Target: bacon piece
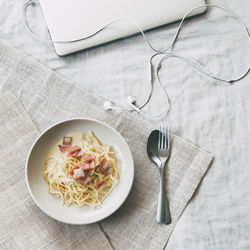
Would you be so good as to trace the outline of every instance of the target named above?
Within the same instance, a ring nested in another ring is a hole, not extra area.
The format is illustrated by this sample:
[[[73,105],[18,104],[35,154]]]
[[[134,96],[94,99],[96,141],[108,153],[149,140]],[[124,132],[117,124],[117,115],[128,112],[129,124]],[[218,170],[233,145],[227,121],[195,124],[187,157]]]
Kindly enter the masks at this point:
[[[84,170],[91,170],[95,168],[95,162],[93,161],[89,162],[85,162],[84,160],[79,163],[79,167],[83,169]]]
[[[72,175],[74,175],[74,170],[80,168],[78,167],[80,166],[76,165],[69,171],[70,175],[74,176]]]
[[[70,146],[60,145],[58,145],[60,151],[63,152],[68,151],[72,148]]]
[[[90,154],[85,154],[82,156],[82,160],[79,164],[79,167],[82,168],[84,169],[82,170],[91,170],[95,168],[95,166],[94,157]]]
[[[70,156],[76,157],[78,153],[79,150],[80,152],[81,148],[80,147],[76,145],[76,146],[70,148],[68,151],[69,152],[67,156],[71,157]]]
[[[63,145],[71,146],[72,144],[72,137],[64,136],[63,139]]]
[[[79,165],[75,165],[69,173],[70,173],[74,180],[83,185],[87,185],[91,180],[91,176],[88,174],[86,174],[83,168],[79,167]]]
[[[78,151],[76,157],[80,159],[84,154],[84,152],[82,151]]]
[[[77,145],[72,147],[71,148],[68,152],[71,153],[73,153],[77,151],[80,151],[82,149]]]
[[[70,153],[68,154],[72,154],[76,152],[81,150],[82,149],[78,146],[77,145],[72,147],[71,146],[63,145],[58,145],[59,148],[61,152],[65,152],[66,151]]]
[[[77,157],[78,151],[72,153],[68,153],[68,155],[66,156],[71,157]]]
[[[84,170],[77,165],[75,166],[74,166],[72,170],[71,169],[70,173],[72,176],[74,180],[83,185],[87,185],[91,180],[91,176],[87,174],[85,174]]]
[[[96,188],[99,189],[102,187],[103,187],[104,183],[105,185],[105,180],[102,180],[97,183],[96,184]]]
[[[91,182],[91,176],[87,174],[83,177],[77,178],[76,181],[83,185],[86,185]]]
[[[84,162],[90,162],[94,161],[94,157],[90,154],[84,154],[82,159],[83,159]]]
[[[98,168],[98,172],[104,175],[105,175],[109,172],[110,168],[108,161],[104,158],[99,162]]]
[[[79,168],[74,170],[72,171],[74,171],[73,178],[74,179],[79,182],[79,180],[83,179],[84,177],[85,179],[85,174],[83,169]]]
[[[92,162],[91,160],[90,167],[92,169],[94,169],[95,168],[95,164],[94,159]]]

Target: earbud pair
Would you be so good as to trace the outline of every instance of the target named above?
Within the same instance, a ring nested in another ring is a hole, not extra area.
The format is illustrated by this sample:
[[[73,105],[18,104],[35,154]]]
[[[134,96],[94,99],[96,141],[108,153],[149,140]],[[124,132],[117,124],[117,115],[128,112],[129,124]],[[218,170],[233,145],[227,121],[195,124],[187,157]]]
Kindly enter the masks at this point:
[[[135,105],[136,101],[135,97],[133,96],[128,96],[127,103],[128,101],[128,105],[133,109],[130,110],[123,108],[115,106],[109,101],[106,101],[103,106],[105,110],[117,110],[132,111],[134,110],[139,113],[140,111],[140,109]]]

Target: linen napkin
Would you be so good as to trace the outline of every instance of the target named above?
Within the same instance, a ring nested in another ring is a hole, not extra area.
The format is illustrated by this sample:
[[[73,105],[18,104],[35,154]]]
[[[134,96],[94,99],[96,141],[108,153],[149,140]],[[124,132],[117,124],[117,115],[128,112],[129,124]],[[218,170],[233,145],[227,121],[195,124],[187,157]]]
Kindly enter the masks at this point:
[[[30,196],[26,187],[24,175],[24,171],[25,161],[30,147],[35,139],[40,134],[32,122],[30,118],[14,95],[9,93],[0,96],[0,136],[1,140],[0,147],[0,233],[0,249],[54,249],[58,248],[71,249],[112,249],[105,235],[98,224],[93,224],[87,227],[82,227],[80,231],[78,226],[71,226],[51,219],[46,215],[35,205]]]
[[[104,100],[77,86],[26,55],[0,43],[0,93],[11,90],[18,98],[38,129],[43,130],[52,124],[61,120],[74,117],[89,117],[104,121],[119,131],[129,144],[134,158],[135,166],[135,181],[129,196],[121,208],[110,217],[99,223],[115,249],[163,249],[167,242],[177,222],[211,163],[213,156],[194,145],[177,136],[172,136],[172,153],[166,169],[166,187],[168,196],[170,200],[170,207],[172,218],[172,225],[157,225],[155,218],[158,195],[158,173],[156,168],[147,157],[146,149],[147,137],[156,126],[147,122],[132,114],[112,111],[107,113],[103,109]],[[79,226],[77,230],[85,232],[90,226]],[[23,173],[20,173],[19,178],[24,178]],[[57,235],[56,227],[52,233]],[[43,215],[48,221],[52,220]],[[67,226],[69,233],[71,226]],[[97,237],[93,244],[98,241]],[[0,237],[0,242],[4,241]],[[199,198],[198,194],[195,198]],[[41,227],[36,225],[38,229]]]

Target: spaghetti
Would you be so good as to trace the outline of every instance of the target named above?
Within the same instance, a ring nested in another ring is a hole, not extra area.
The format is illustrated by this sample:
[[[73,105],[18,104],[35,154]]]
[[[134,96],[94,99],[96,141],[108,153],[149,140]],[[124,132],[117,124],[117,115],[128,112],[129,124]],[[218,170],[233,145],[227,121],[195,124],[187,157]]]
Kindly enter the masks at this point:
[[[115,153],[111,146],[102,144],[92,131],[85,133],[73,133],[64,138],[63,143],[67,143],[64,145],[55,145],[51,150],[43,165],[43,171],[45,180],[48,185],[48,191],[61,199],[63,204],[69,205],[73,204],[79,207],[84,205],[88,205],[94,207],[101,204],[102,202],[119,183],[119,165],[115,155]],[[68,144],[73,142],[74,146]]]

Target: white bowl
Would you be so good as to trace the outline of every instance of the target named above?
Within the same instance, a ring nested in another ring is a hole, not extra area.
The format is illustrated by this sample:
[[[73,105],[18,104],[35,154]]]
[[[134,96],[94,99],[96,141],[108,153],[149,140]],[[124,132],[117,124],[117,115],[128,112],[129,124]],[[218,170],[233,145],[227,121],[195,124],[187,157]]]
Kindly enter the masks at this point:
[[[131,152],[125,140],[118,132],[108,125],[99,121],[91,119],[73,119],[60,122],[52,126],[39,136],[33,145],[28,156],[26,163],[26,181],[29,192],[34,201],[41,210],[51,217],[62,222],[72,224],[87,224],[99,221],[107,217],[117,210],[120,207],[127,197],[131,189],[134,177],[134,165]],[[113,146],[116,153],[117,158],[121,165],[121,171],[119,184],[108,196],[101,205],[94,209],[90,207],[79,207],[62,205],[61,200],[48,192],[48,186],[43,177],[42,165],[47,156],[50,149],[65,135],[72,132],[90,131],[91,129],[103,143]]]

